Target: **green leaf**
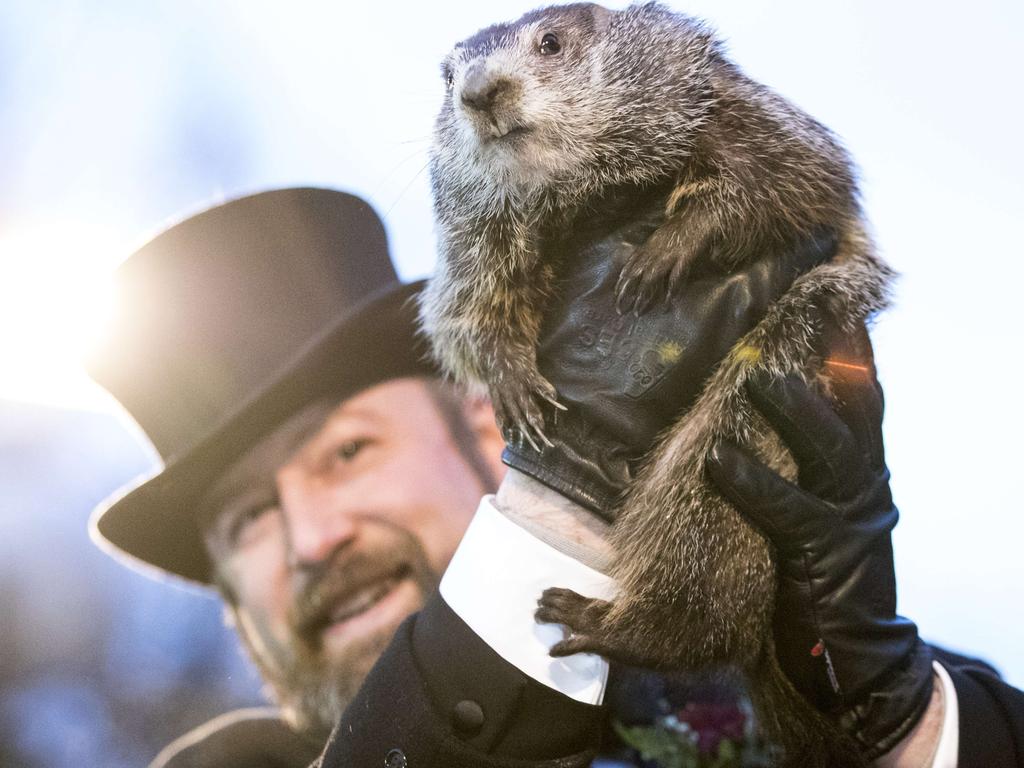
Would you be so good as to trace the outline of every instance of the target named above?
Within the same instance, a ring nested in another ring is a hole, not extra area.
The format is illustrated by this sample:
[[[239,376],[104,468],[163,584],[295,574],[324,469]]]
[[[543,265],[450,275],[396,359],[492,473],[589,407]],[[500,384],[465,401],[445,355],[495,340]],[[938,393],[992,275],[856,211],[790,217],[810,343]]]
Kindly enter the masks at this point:
[[[660,768],[701,768],[696,746],[678,734],[661,727],[627,727],[615,722],[615,729],[624,742],[638,751],[643,759],[656,762]]]

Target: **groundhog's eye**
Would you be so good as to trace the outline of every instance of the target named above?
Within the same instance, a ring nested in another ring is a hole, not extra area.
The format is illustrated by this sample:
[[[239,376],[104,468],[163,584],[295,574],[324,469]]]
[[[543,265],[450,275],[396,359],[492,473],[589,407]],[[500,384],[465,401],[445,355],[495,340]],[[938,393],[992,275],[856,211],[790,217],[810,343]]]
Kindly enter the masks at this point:
[[[561,45],[557,34],[553,33],[546,33],[542,38],[539,47],[540,53],[544,55],[553,55],[559,53],[561,49]]]
[[[454,84],[454,72],[448,71],[445,77],[446,87],[449,89],[453,88]]]

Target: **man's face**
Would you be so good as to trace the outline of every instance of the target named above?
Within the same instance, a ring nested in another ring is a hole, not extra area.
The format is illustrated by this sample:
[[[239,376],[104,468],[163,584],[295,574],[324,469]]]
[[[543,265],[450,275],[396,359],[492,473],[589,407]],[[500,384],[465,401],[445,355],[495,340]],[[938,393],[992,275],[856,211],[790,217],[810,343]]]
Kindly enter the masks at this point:
[[[298,724],[311,729],[330,729],[404,618],[421,607],[427,594],[436,587],[482,495],[500,475],[500,440],[487,406],[453,400],[435,385],[415,378],[380,383],[340,403],[316,403],[292,417],[237,461],[206,496],[207,544],[232,607],[239,632],[279,702]],[[447,402],[462,415],[467,440],[457,441],[438,402]]]

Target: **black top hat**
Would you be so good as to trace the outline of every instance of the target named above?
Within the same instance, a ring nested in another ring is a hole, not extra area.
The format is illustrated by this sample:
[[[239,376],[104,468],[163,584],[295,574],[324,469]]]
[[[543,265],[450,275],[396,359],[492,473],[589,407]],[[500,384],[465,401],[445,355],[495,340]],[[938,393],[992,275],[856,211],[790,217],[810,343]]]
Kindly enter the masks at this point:
[[[123,404],[153,442],[164,462],[163,471],[130,485],[96,509],[92,517],[92,535],[105,549],[196,582],[210,583],[212,573],[197,519],[197,500],[226,467],[281,421],[321,396],[343,396],[390,377],[433,374],[417,332],[413,297],[420,284],[402,285],[389,259],[384,228],[373,210],[361,199],[339,191],[305,188],[264,192],[220,205],[170,227],[129,258],[116,273],[116,296],[111,331],[86,363],[91,376]]]

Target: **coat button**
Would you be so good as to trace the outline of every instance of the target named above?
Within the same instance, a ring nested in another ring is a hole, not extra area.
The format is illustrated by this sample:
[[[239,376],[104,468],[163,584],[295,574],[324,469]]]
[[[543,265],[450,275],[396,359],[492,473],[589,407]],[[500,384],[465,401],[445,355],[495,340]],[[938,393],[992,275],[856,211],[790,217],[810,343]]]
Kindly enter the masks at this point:
[[[384,763],[385,768],[408,768],[408,762],[406,757],[402,751],[398,749],[392,749],[386,755]]]
[[[456,704],[452,713],[453,724],[457,731],[466,736],[472,736],[478,733],[484,724],[484,714],[482,708],[477,702],[470,700],[463,700]]]

